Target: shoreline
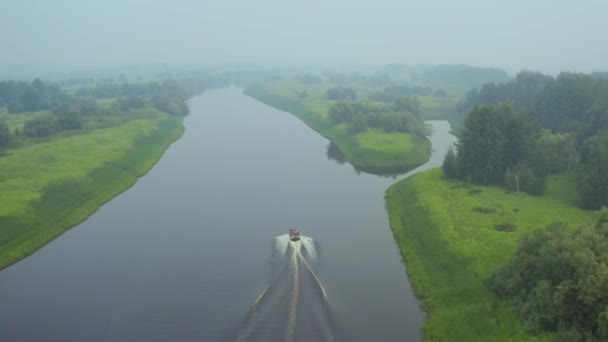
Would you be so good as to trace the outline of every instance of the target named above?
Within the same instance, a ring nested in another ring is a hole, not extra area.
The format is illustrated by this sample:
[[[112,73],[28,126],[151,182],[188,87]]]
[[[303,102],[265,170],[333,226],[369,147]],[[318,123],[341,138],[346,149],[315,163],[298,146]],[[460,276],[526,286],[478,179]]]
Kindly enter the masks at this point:
[[[249,87],[244,89],[243,93],[249,97],[276,109],[286,112],[294,116],[316,132],[328,140],[339,150],[345,161],[351,164],[356,171],[368,173],[381,176],[393,176],[402,174],[424,164],[429,161],[431,154],[431,144],[428,138],[419,138],[409,134],[417,140],[424,140],[421,145],[415,147],[425,150],[425,158],[414,159],[411,155],[405,157],[403,162],[392,161],[388,162],[379,159],[386,159],[385,155],[379,151],[373,154],[372,157],[360,157],[361,151],[356,151],[358,146],[353,140],[356,138],[349,136],[339,136],[333,127],[328,127],[327,123],[318,115],[305,108],[304,104],[282,96],[270,92],[260,86]],[[391,156],[390,159],[395,159],[395,156]]]

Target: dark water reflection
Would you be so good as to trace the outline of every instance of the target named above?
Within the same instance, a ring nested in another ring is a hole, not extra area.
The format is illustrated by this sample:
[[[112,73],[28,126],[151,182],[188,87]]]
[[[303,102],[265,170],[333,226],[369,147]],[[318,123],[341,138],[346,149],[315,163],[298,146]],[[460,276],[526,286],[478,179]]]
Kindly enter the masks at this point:
[[[186,134],[169,149],[157,165],[133,187],[104,206],[86,221],[26,259],[0,272],[0,341],[220,341],[239,328],[258,296],[271,284],[272,240],[294,226],[301,226],[304,234],[313,238],[320,248],[317,275],[327,293],[327,303],[336,324],[357,341],[419,341],[423,315],[412,292],[388,224],[384,203],[384,191],[394,180],[356,172],[348,165],[340,165],[328,160],[325,154],[327,141],[292,116],[269,107],[243,95],[240,89],[232,88],[209,92],[191,101],[191,115],[186,118]],[[434,122],[433,155],[430,162],[408,174],[438,165],[452,139],[446,122]]]

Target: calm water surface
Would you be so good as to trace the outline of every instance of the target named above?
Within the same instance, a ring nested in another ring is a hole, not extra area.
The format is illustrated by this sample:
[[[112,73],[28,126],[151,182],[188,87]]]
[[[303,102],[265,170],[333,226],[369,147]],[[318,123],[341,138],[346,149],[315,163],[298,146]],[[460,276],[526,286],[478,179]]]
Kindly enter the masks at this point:
[[[0,341],[223,341],[239,330],[254,303],[272,280],[272,260],[275,238],[296,226],[315,241],[317,260],[315,271],[327,294],[327,305],[336,325],[351,339],[363,341],[420,341],[420,330],[424,317],[412,292],[396,245],[389,227],[383,193],[396,179],[356,173],[349,164],[341,165],[326,158],[327,141],[294,117],[246,97],[239,88],[205,92],[191,101],[191,115],[185,120],[186,134],[170,147],[156,166],[133,187],[104,206],[87,220],[26,259],[0,272]],[[433,122],[433,155],[430,162],[404,176],[439,165],[447,148],[453,141],[447,122]]]

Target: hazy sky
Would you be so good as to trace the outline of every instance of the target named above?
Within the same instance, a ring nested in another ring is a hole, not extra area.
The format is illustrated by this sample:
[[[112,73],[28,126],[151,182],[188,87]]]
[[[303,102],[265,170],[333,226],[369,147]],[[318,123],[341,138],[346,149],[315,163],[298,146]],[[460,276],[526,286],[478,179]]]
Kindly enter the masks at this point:
[[[564,69],[587,71],[608,68],[608,0],[448,0],[443,1],[375,0],[371,1],[355,0],[172,0],[1,0],[0,5],[0,61],[1,65],[28,64],[41,66],[106,67],[166,63],[170,65],[193,64],[254,63],[264,65],[380,65],[390,63],[417,64],[452,64],[459,63],[516,69],[525,68],[548,70]]]

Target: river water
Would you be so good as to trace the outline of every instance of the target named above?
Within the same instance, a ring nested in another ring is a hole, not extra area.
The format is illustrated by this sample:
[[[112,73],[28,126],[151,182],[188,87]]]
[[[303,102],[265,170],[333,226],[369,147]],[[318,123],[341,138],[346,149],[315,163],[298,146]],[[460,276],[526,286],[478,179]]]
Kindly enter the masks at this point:
[[[182,138],[171,146],[155,167],[127,191],[110,201],[91,217],[29,257],[0,272],[0,341],[184,341],[279,340],[418,341],[424,317],[407,279],[405,269],[390,230],[384,202],[384,192],[396,179],[355,172],[352,167],[326,158],[328,142],[292,115],[272,108],[246,96],[237,87],[208,92],[191,100],[191,115],[185,119],[186,131]],[[454,141],[447,122],[432,122],[432,160],[400,178],[440,164],[448,146]],[[308,253],[284,236],[293,227],[300,227],[307,240]],[[283,256],[277,269],[277,252]]]

